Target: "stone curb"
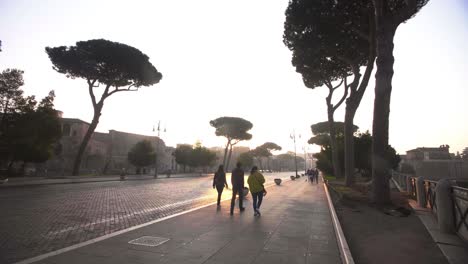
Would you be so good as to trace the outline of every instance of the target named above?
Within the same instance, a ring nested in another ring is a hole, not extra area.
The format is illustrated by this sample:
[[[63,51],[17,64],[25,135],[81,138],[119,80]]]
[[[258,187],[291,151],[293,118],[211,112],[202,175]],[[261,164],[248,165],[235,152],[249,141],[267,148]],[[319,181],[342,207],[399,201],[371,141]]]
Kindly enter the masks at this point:
[[[353,264],[355,263],[345,237],[338,218],[332,201],[329,192],[328,188],[327,183],[323,183],[323,184],[327,199],[332,220],[334,229],[335,229],[335,234],[337,239],[339,251],[340,251],[340,256],[343,264]]]

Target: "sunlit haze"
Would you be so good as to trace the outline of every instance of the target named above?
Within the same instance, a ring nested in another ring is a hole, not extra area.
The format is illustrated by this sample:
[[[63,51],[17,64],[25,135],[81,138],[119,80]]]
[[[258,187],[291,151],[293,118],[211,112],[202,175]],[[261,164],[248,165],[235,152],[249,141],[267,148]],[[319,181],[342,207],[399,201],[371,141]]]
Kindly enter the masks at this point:
[[[179,143],[195,143],[198,139],[207,147],[225,145],[224,138],[216,137],[208,121],[223,116],[238,116],[253,122],[252,140],[242,145],[254,147],[268,141],[275,142],[286,150],[294,150],[293,143],[289,136],[294,130],[303,137],[297,140],[299,152],[311,136],[310,124],[326,120],[325,88],[307,89],[291,64],[291,54],[282,41],[284,14],[288,0],[226,1],[213,0],[185,1],[35,1],[1,0],[0,5],[0,36],[3,50],[0,54],[0,70],[7,68],[19,68],[25,71],[25,93],[43,97],[52,89],[56,92],[56,108],[64,112],[64,117],[77,118],[90,122],[92,117],[92,108],[85,79],[69,79],[53,70],[44,48],[48,46],[74,45],[77,41],[102,38],[127,44],[141,50],[163,75],[161,82],[151,87],[145,87],[137,92],[118,93],[107,99],[97,130],[104,132],[111,129],[154,136],[153,127],[160,120],[167,132],[160,135],[168,145],[174,146]],[[448,144],[452,153],[468,147],[468,91],[465,78],[468,71],[468,3],[463,0],[431,0],[416,17],[399,26],[395,39],[395,61],[390,121],[390,142],[400,154],[412,148]],[[371,130],[372,124],[374,76],[373,76],[354,121],[361,131]],[[335,115],[335,120],[344,121],[344,106]],[[309,146],[309,151],[318,150]]]

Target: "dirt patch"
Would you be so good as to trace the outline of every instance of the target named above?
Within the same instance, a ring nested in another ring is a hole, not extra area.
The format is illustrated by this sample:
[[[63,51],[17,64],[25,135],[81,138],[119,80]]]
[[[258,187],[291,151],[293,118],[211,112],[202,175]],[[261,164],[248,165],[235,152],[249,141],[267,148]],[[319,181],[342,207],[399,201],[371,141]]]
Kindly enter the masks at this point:
[[[353,188],[349,188],[338,184],[333,184],[331,190],[336,210],[355,262],[361,264],[370,264],[377,263],[381,264],[430,263],[439,264],[448,263],[446,259],[418,217],[414,215],[410,209],[406,194],[395,191],[391,193],[393,205],[383,208],[378,208],[370,204],[366,185],[359,185]]]

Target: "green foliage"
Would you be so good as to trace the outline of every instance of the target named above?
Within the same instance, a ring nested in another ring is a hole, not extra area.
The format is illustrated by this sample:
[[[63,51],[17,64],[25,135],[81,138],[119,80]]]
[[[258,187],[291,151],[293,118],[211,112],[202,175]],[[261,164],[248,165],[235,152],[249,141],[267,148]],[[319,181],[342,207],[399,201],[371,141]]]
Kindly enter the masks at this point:
[[[334,173],[332,157],[332,151],[330,143],[328,138],[328,140],[321,142],[324,144],[316,144],[321,146],[321,151],[313,155],[316,159],[316,165],[318,169],[326,174],[335,176]],[[336,138],[336,149],[338,156],[339,166],[342,171],[344,168],[344,134],[339,134]],[[329,138],[329,135],[321,135],[315,137],[320,137]]]
[[[20,105],[23,101],[23,92],[20,88],[24,83],[23,76],[24,72],[20,70],[16,69],[6,69],[0,73],[0,113],[2,113],[2,121],[8,117],[4,114],[10,114],[19,111]]]
[[[275,150],[273,151],[278,151],[282,150],[281,146],[280,146],[275,143],[271,142],[267,142],[263,144],[262,143],[262,147],[270,151]]]
[[[250,140],[253,136],[246,131],[252,129],[253,125],[252,123],[242,118],[236,117],[221,117],[210,121],[210,125],[215,128],[217,128],[215,132],[216,136],[221,136],[225,137],[229,140],[235,140],[239,141],[246,140]]]
[[[226,137],[227,141],[224,154],[223,163],[226,169],[228,169],[233,147],[235,145],[241,141],[248,140],[252,138],[251,134],[246,131],[252,129],[253,125],[251,122],[239,117],[220,117],[210,121],[210,125],[216,129],[215,133],[217,136],[221,136]],[[228,148],[229,150],[229,156],[227,156]]]
[[[155,151],[150,141],[148,140],[143,140],[138,142],[132,147],[128,153],[128,161],[138,169],[144,167],[154,164],[155,160]]]
[[[277,150],[277,151],[282,149],[280,146],[275,143],[271,142],[267,142],[263,144],[250,151],[250,155],[254,156],[252,157],[260,158],[262,157],[267,158],[271,156],[272,156],[271,150]]]
[[[0,145],[0,160],[11,163],[17,161],[30,162],[44,162],[49,159],[55,151],[58,142],[61,136],[61,127],[57,111],[53,109],[53,103],[55,96],[53,90],[38,104],[33,96],[23,97],[22,92],[18,87],[15,97],[10,99],[9,104],[10,106],[6,113],[2,113],[2,119]]]
[[[283,39],[284,43],[293,53],[292,63],[298,73],[302,74],[304,84],[310,88],[318,87],[346,77],[352,74],[354,65],[365,65],[367,61],[369,48],[369,41],[365,36],[369,30],[369,10],[370,0],[360,1],[324,1],[290,0],[286,13]]]
[[[177,163],[183,166],[188,166],[193,168],[200,167],[204,167],[213,166],[217,158],[215,152],[211,151],[205,147],[198,143],[194,147],[190,145],[186,144],[178,145],[176,149],[173,154],[175,158]]]
[[[262,146],[258,146],[258,147],[252,150],[251,149],[251,153],[254,157],[258,158],[263,157],[268,157],[272,155],[270,151],[266,148]]]
[[[364,133],[358,133],[354,138],[355,168],[365,177],[371,177],[372,159],[372,137],[368,130]],[[318,169],[329,175],[333,175],[333,168],[331,152],[332,151],[328,140],[322,144],[316,144],[321,146],[321,150],[319,153],[315,153],[314,156],[317,160],[316,164]],[[400,161],[400,157],[392,146],[388,146],[386,158],[390,165],[390,167],[396,169]],[[344,168],[344,139],[343,135],[338,135],[337,140],[339,159],[341,168]]]
[[[45,49],[53,65],[53,69],[69,78],[81,78],[86,80],[88,85],[88,89],[94,110],[92,121],[80,145],[73,167],[72,175],[78,175],[82,157],[93,132],[96,128],[100,118],[104,102],[109,96],[118,92],[131,91],[137,91],[140,86],[150,86],[157,83],[161,80],[162,76],[149,61],[149,57],[137,49],[127,45],[102,39],[94,39],[96,40],[81,41],[77,42],[75,46],[46,47]],[[96,98],[95,94],[95,90],[100,84],[104,86],[102,94],[100,98]]]
[[[190,155],[192,150],[192,146],[187,144],[182,144],[177,146],[173,154],[175,158],[177,164],[179,164],[185,167],[186,166],[190,164]]]
[[[161,80],[162,76],[149,61],[149,57],[136,48],[121,43],[100,39],[93,39],[95,40],[81,41],[77,42],[75,46],[61,46],[53,48],[46,47],[46,51],[53,64],[53,69],[71,78],[82,78],[88,80],[95,80],[99,83],[115,87],[132,86],[136,87],[145,86],[149,86],[157,83]]]
[[[251,168],[254,164],[254,156],[253,156],[251,151],[247,152],[245,152],[240,154],[237,161],[241,163],[243,168]]]
[[[200,145],[197,146],[191,150],[189,157],[189,166],[196,168],[197,167],[204,167],[213,166],[217,158],[215,152],[211,151],[205,147],[204,148]]]
[[[329,123],[328,121],[323,121],[325,122],[321,122],[311,125],[311,129],[313,134],[316,135],[324,135],[322,134],[328,135],[330,134]],[[339,134],[344,134],[344,124],[343,122],[335,121],[334,124],[337,136]],[[353,132],[355,132],[359,129],[357,125],[353,125]]]
[[[308,144],[312,144],[321,145],[319,146],[323,145],[330,144],[330,136],[328,135],[323,134],[315,136],[311,137],[308,141]]]

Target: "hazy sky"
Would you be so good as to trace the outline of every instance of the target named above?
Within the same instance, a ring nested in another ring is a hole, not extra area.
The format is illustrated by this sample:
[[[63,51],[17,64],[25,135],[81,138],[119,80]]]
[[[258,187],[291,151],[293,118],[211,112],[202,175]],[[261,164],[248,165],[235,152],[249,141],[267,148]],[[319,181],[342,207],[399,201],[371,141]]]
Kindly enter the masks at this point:
[[[254,147],[270,140],[280,145],[286,150],[294,150],[289,134],[294,130],[303,136],[298,141],[299,152],[311,135],[310,124],[326,120],[325,88],[308,89],[303,84],[301,77],[290,64],[291,54],[282,42],[284,14],[288,0],[249,0],[227,1],[214,0],[144,1],[70,1],[52,0],[42,1],[0,0],[0,38],[3,42],[3,50],[0,54],[0,70],[13,67],[25,70],[25,93],[43,97],[53,88],[56,93],[56,108],[64,112],[64,116],[90,121],[93,115],[86,82],[80,79],[72,80],[54,71],[44,50],[45,46],[74,45],[76,41],[102,38],[134,46],[149,56],[150,60],[164,76],[159,84],[143,88],[138,92],[119,93],[107,99],[97,130],[104,132],[111,129],[154,136],[152,129],[159,119],[167,130],[162,136],[169,146],[179,143],[193,143],[200,139],[205,146],[223,145],[226,140],[215,136],[209,121],[221,116],[239,116],[254,123],[252,140],[244,144]],[[464,0],[431,0],[416,17],[399,26],[395,39],[395,61],[390,122],[390,142],[400,154],[411,148],[449,144],[453,153],[468,146],[468,92],[465,78],[468,73],[468,3]],[[372,78],[354,122],[363,131],[372,129],[372,119],[374,78]],[[344,107],[335,114],[335,120],[344,120]]]

